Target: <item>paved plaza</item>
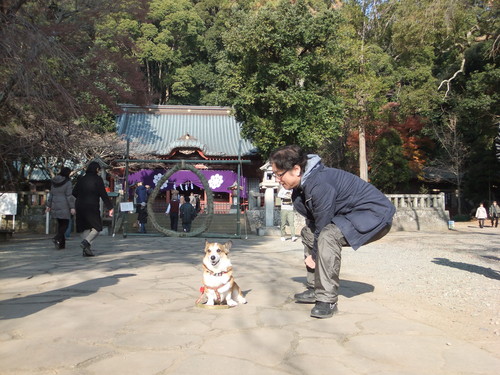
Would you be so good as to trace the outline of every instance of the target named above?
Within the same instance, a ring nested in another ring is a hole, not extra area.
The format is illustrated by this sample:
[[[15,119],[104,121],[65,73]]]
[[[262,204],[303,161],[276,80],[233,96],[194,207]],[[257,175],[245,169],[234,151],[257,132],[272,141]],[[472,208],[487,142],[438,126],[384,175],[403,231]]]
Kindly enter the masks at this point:
[[[500,277],[499,267],[500,231],[479,232],[476,228],[464,226],[462,230],[427,233],[392,232],[382,240],[355,251],[349,248],[343,251],[339,313],[330,319],[318,320],[308,316],[312,305],[294,303],[292,295],[303,290],[302,246],[300,242],[281,242],[279,237],[251,237],[233,240],[232,259],[236,279],[249,303],[232,308],[210,309],[195,306],[201,284],[204,238],[189,238],[100,236],[95,245],[96,258],[82,258],[77,237],[68,240],[66,251],[55,251],[49,236],[16,234],[11,241],[0,243],[0,375],[93,374],[147,375],[186,374],[334,375],[381,374],[414,375],[499,374],[500,358],[498,301],[483,301],[499,297]],[[459,309],[465,304],[477,303],[478,312]],[[477,288],[489,294],[480,300],[474,299]],[[436,277],[444,277],[449,280],[441,283]],[[416,246],[409,250],[404,245],[410,243]],[[491,245],[478,245],[483,239]],[[439,247],[447,242],[446,250]]]

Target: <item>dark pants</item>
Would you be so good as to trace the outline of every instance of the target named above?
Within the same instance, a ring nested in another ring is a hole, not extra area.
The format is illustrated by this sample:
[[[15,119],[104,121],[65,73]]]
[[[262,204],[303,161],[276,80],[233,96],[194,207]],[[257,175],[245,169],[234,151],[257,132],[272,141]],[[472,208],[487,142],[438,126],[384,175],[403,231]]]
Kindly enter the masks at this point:
[[[341,248],[349,245],[340,229],[333,223],[325,226],[319,235],[318,240],[318,253],[316,257],[316,269],[311,269],[307,267],[307,288],[315,290],[316,301],[335,303],[338,301],[338,289],[340,284]],[[304,258],[311,254],[314,243],[314,234],[311,229],[306,226],[302,229],[301,233],[302,241],[304,245]],[[378,240],[387,234],[392,226],[388,225],[373,237],[368,243]]]
[[[69,219],[59,219],[58,217],[57,221],[58,225],[57,226],[57,232],[54,238],[59,244],[59,248],[65,248],[65,241],[66,239],[65,234],[68,228],[69,224]]]
[[[182,223],[183,231],[186,232],[190,232],[191,230],[191,226],[192,222],[184,222]]]
[[[178,231],[178,225],[179,217],[178,213],[170,213],[170,227],[172,231]]]
[[[496,216],[492,216],[491,219],[491,226],[498,227],[498,217]]]

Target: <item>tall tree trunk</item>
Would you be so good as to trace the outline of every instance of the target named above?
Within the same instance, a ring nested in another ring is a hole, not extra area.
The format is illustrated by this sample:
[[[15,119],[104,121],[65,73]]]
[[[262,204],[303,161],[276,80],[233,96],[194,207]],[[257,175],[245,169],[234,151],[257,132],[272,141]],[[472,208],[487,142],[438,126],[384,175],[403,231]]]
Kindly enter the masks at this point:
[[[366,152],[366,142],[365,127],[364,123],[359,125],[359,172],[360,178],[364,180],[364,181],[368,181],[368,170]]]

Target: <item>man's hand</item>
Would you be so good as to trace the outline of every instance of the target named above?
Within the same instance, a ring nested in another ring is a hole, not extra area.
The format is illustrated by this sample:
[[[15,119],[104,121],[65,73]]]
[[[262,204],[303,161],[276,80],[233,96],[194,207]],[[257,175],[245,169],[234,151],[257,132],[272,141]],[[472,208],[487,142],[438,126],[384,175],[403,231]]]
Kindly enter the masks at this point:
[[[71,207],[70,212],[71,215],[75,215],[76,213],[76,211],[73,207],[72,209]]]
[[[308,268],[315,269],[315,262],[312,256],[313,255],[309,255],[305,258],[304,262]]]
[[[110,211],[108,213],[109,217],[113,217],[114,209],[110,209],[112,210],[108,210]]]

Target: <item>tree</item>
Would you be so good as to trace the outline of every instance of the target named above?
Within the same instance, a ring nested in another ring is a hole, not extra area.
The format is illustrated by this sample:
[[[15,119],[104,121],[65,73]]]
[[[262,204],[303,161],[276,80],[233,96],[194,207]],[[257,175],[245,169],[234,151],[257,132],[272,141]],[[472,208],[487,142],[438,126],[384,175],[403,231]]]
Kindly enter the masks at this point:
[[[371,177],[370,181],[377,187],[386,193],[393,193],[405,186],[409,181],[411,174],[408,159],[404,156],[403,143],[399,134],[395,129],[390,129],[377,138],[375,145],[375,152],[372,160],[370,173]]]
[[[138,70],[117,52],[104,49],[95,43],[95,14],[107,14],[117,10],[113,1],[97,1],[75,2],[67,0],[44,2],[26,0],[14,2],[3,2],[0,11],[0,56],[2,63],[0,70],[0,186],[4,189],[15,189],[24,178],[22,166],[48,156],[60,161],[77,156],[80,161],[85,162],[86,150],[82,145],[88,139],[89,131],[106,131],[114,121],[110,115],[118,100],[127,100],[133,95],[138,97],[141,91],[140,81],[137,77]]]
[[[293,2],[284,0],[277,3],[270,2],[250,13],[242,12],[234,14],[237,24],[223,35],[224,50],[217,64],[218,72],[221,76],[220,97],[227,97],[219,104],[228,104],[234,107],[237,119],[243,123],[243,134],[257,146],[264,155],[279,145],[296,143],[308,149],[316,149],[326,139],[338,135],[342,117],[342,106],[335,92],[335,84],[339,71],[330,57],[336,52],[337,28],[339,21],[338,13],[320,1],[311,1],[299,0]]]
[[[149,10],[147,14],[147,20],[139,26],[139,36],[137,40],[137,56],[142,62],[144,66],[150,94],[156,96],[159,104],[171,103],[192,104],[197,104],[199,97],[196,91],[196,76],[199,66],[204,64],[201,58],[201,36],[204,31],[204,24],[194,8],[192,2],[188,0],[152,0],[149,4]]]
[[[372,36],[374,24],[378,17],[378,8],[380,1],[348,1],[340,10],[348,22],[342,25],[344,38],[341,42],[344,47],[338,58],[338,64],[342,67],[343,75],[340,86],[340,92],[345,103],[347,128],[351,131],[355,130],[358,137],[358,149],[359,175],[363,180],[368,181],[368,161],[366,145],[366,129],[380,117],[381,109],[387,102],[387,95],[391,88],[391,79],[392,68],[390,56],[381,49],[374,41]]]
[[[438,181],[446,180],[456,186],[457,190],[458,209],[458,213],[462,215],[462,187],[466,160],[468,159],[470,153],[470,149],[463,139],[457,125],[457,118],[456,114],[450,114],[448,121],[444,123],[442,128],[439,129],[435,128],[435,136],[441,147],[442,154],[433,160],[432,166],[438,169]]]

